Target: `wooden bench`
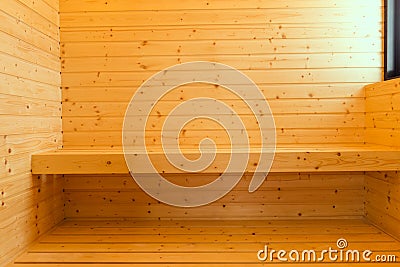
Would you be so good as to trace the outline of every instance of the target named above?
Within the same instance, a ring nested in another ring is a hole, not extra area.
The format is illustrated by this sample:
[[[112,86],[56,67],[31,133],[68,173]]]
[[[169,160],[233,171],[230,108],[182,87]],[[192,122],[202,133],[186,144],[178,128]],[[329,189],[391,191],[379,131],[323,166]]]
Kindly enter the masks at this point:
[[[307,147],[302,146],[280,147],[276,148],[275,158],[270,172],[328,172],[351,171],[395,171],[400,170],[400,149],[382,145],[354,145],[344,144],[339,146],[315,145]],[[125,163],[123,152],[119,150],[66,150],[53,151],[37,154],[32,156],[32,172],[38,174],[97,174],[128,173],[128,169]],[[181,173],[183,172],[166,163],[163,152],[158,151],[154,151],[149,153],[152,160],[156,165],[160,173]],[[254,150],[250,152],[250,159],[246,172],[251,173],[255,171],[257,161],[260,153]],[[220,173],[224,171],[226,165],[213,163],[207,168],[202,173]],[[222,150],[217,153],[224,158],[229,156],[230,151],[226,150]],[[196,156],[199,153],[195,151],[185,150],[184,154]]]

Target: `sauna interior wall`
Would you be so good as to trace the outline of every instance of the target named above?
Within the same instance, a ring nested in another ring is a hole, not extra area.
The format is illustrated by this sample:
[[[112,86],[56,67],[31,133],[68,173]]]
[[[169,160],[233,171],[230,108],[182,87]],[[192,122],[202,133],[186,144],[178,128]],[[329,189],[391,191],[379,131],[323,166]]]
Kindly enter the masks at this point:
[[[64,218],[62,192],[62,179],[57,176],[31,176],[30,153],[61,147],[61,104],[59,48],[59,5],[58,0],[2,0],[0,6],[0,148],[0,157],[1,161],[0,180],[0,267],[31,242]]]
[[[60,0],[61,57],[64,149],[119,149],[121,145],[121,128],[126,107],[137,87],[158,70],[175,64],[197,60],[216,61],[230,65],[242,71],[255,81],[269,101],[276,121],[278,145],[360,143],[364,141],[365,131],[363,85],[382,80],[382,1],[313,0],[261,1],[192,0],[186,1],[139,1],[117,0],[112,1]],[[345,173],[331,174],[278,174],[270,176],[264,187],[271,193],[246,196],[245,187],[235,189],[234,194],[206,207],[187,211],[168,207],[153,201],[140,191],[129,176],[66,176],[66,217],[132,217],[151,218],[164,217],[209,218],[241,216],[245,213],[249,217],[268,217],[363,216],[362,175]],[[196,84],[179,88],[165,96],[150,116],[146,141],[150,147],[160,148],[160,128],[171,107],[193,97],[202,96],[214,97],[229,103],[243,118],[253,146],[259,145],[257,125],[250,113],[236,97],[216,87]],[[181,147],[194,147],[204,137],[212,137],[221,147],[229,142],[222,128],[208,120],[197,120],[188,124],[180,134]],[[211,177],[203,177],[197,181],[205,181]]]
[[[367,136],[367,142],[376,144],[399,148],[400,146],[400,79],[395,79],[368,86],[366,90],[366,102],[367,112],[366,116]],[[400,230],[399,226],[400,220],[400,172],[367,172],[365,179],[365,213],[367,218],[375,224],[400,239]]]

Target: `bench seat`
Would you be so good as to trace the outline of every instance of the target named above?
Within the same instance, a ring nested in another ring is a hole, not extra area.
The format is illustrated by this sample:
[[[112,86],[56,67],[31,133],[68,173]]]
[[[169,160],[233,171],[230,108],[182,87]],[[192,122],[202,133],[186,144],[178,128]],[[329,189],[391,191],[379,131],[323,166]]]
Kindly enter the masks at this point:
[[[277,147],[273,164],[271,168],[270,172],[327,172],[350,171],[396,171],[400,170],[400,149],[387,146],[367,144],[335,144],[331,145],[313,144],[315,145],[283,146]],[[63,150],[50,151],[32,155],[32,172],[35,174],[99,174],[128,173],[128,169],[125,162],[122,150],[113,149],[103,150],[73,150],[61,149]],[[153,162],[159,162],[157,169],[161,173],[185,173],[170,165],[161,163],[166,162],[164,154],[160,151],[148,151]],[[255,170],[260,151],[255,149],[250,150],[250,158],[246,173],[253,173]],[[224,171],[226,164],[219,164],[215,161],[201,173],[220,173]],[[229,149],[218,150],[218,157],[228,159],[230,154]],[[184,150],[185,155],[198,154],[198,150]]]

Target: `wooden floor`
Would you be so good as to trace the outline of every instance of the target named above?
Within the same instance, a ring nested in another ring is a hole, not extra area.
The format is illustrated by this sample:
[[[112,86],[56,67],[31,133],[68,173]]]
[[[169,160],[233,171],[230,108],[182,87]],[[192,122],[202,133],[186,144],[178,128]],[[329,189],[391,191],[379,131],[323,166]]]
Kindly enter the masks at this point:
[[[367,249],[373,252],[370,258],[374,260],[377,255],[395,255],[398,263],[359,263],[354,266],[400,266],[400,242],[362,220],[318,220],[294,221],[135,221],[66,220],[30,247],[27,252],[18,257],[11,266],[29,267],[34,266],[157,266],[250,266],[259,265],[290,266],[309,266],[310,262],[279,262],[275,252],[272,263],[269,259],[262,263],[257,256],[257,252],[268,245],[269,251],[284,249],[288,253],[292,250],[299,251],[301,260],[302,250],[315,250],[318,257],[323,249],[338,249],[336,240],[343,238],[347,240],[348,247],[344,248],[344,253],[348,250],[359,250],[361,254]],[[350,263],[342,262],[331,263],[327,254],[323,263],[314,262],[313,266],[348,266]]]

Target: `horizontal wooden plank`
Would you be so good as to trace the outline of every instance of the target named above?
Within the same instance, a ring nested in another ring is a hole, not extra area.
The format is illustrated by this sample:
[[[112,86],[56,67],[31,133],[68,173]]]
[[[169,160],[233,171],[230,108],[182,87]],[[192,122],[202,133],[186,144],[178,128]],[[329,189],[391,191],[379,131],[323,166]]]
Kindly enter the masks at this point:
[[[146,26],[133,25],[120,27],[81,27],[63,28],[61,31],[61,40],[66,43],[74,42],[113,41],[130,41],[145,40],[149,41],[158,40],[217,40],[226,39],[230,40],[235,39],[239,40],[248,39],[263,39],[267,38],[280,39],[324,38],[359,38],[382,37],[381,23],[374,25],[372,23],[364,24],[344,23],[338,22],[334,24],[321,22],[317,24],[313,23],[295,23],[297,24],[285,23],[275,24],[271,23],[256,25],[207,25],[183,26],[175,27],[171,26],[155,25],[150,29]]]
[[[46,116],[61,116],[61,103],[59,102],[35,99],[16,96],[5,94],[0,94],[0,115],[23,115]]]
[[[263,84],[258,86],[265,98],[269,100],[272,99],[329,99],[358,97],[365,97],[363,87],[366,83],[335,83],[333,84]],[[83,87],[76,86],[72,87],[63,87],[63,102],[124,102],[131,99],[137,89],[130,87],[114,87],[110,86],[104,87]],[[173,101],[185,100],[196,97],[202,92],[198,89],[202,88],[211,96],[222,100],[231,98],[231,94],[227,94],[227,91],[220,87],[216,88],[210,84],[197,84],[196,83],[177,87],[178,90],[173,90],[162,98],[166,100]]]
[[[285,190],[285,189],[256,193],[249,194],[248,191],[238,191],[235,189],[219,200],[220,206],[227,205],[234,203],[240,203],[244,204],[248,203],[251,205],[258,203],[281,204],[300,204],[309,205],[317,202],[323,204],[339,205],[353,202],[362,205],[363,199],[363,190],[341,190],[337,193],[331,189],[323,189]],[[105,188],[103,192],[94,192],[90,191],[80,192],[66,192],[65,197],[67,204],[82,203],[103,206],[113,206],[116,208],[120,205],[125,205],[130,203],[133,210],[136,206],[157,205],[156,201],[140,190],[125,192],[117,192],[119,191],[109,192]]]
[[[273,83],[295,84],[312,83],[329,83],[356,82],[358,83],[378,81],[381,77],[383,71],[379,68],[351,68],[347,69],[317,69],[295,70],[276,70],[274,69],[263,71],[252,70],[244,73],[258,85]],[[80,86],[126,86],[137,87],[155,73],[149,72],[90,72],[86,73],[61,73],[63,87]],[[172,86],[178,82],[169,81]]]
[[[341,144],[345,143],[352,144],[362,144],[365,140],[365,132],[363,128],[329,128],[325,129],[317,128],[303,128],[297,129],[283,128],[279,128],[276,133],[277,137],[277,144],[313,144],[317,143],[326,144]],[[94,148],[101,149],[108,149],[113,147],[122,149],[122,140],[120,130],[116,131],[86,132],[79,131],[69,132],[63,132],[63,144],[65,148],[80,149],[90,149]],[[216,142],[222,144],[225,136],[221,136],[221,132],[217,131],[208,131],[206,136],[198,131],[186,131],[184,136],[180,136],[181,143],[188,145],[193,143],[197,147],[199,140],[207,136]],[[153,133],[154,138],[147,138],[146,142],[149,146],[154,145],[160,145],[160,138],[159,133]],[[251,130],[248,135],[253,137]],[[255,144],[255,140],[252,139],[252,144]],[[257,136],[256,131],[254,136]]]
[[[328,171],[359,171],[390,170],[400,170],[397,161],[399,151],[384,147],[362,146],[344,147],[336,146],[323,148],[321,145],[316,148],[302,148],[278,149],[275,154],[275,157],[271,172],[305,172]],[[52,152],[39,154],[32,156],[32,165],[33,173],[52,174],[57,173],[61,174],[98,173],[126,173],[128,172],[122,152],[114,151],[83,151],[63,150],[65,151]],[[150,153],[153,163],[160,172],[171,173],[181,173],[183,172],[166,163],[163,153]],[[226,167],[214,162],[207,169],[202,172],[206,173],[222,173]],[[256,169],[252,163],[253,159],[247,167],[247,172],[251,172]],[[217,153],[223,162],[225,157],[230,155],[230,154]],[[258,158],[257,153],[252,153],[250,156]]]
[[[301,120],[301,115],[313,114],[317,117],[323,114],[330,114],[332,120],[346,120],[350,123],[361,113],[365,112],[364,102],[362,98],[351,98],[341,99],[336,99],[278,99],[267,100],[273,115],[276,116],[279,122],[284,114],[289,117],[290,114],[300,115],[299,120]],[[68,117],[67,120],[78,119],[77,117],[100,117],[99,119],[106,117],[124,117],[130,102],[72,102],[68,101],[63,103],[63,116]],[[175,116],[170,114],[177,106],[186,102],[186,100],[172,101],[165,101],[161,100],[155,103],[149,115],[133,109],[127,117],[132,122],[138,119],[142,119],[145,117],[157,116],[162,121],[168,116]],[[252,111],[248,106],[246,102],[238,98],[230,97],[222,102],[230,107],[231,112],[221,112],[220,115],[232,116],[232,112],[244,117],[250,115],[254,116],[253,113],[266,115],[269,111],[265,109],[264,114],[259,111]],[[187,103],[186,107],[190,108],[190,112],[188,111],[187,115],[207,115],[212,117],[216,117],[212,112],[208,114],[200,111],[198,107],[204,106],[207,102],[199,99],[191,103]],[[199,93],[197,97],[207,97],[207,92]],[[154,99],[145,102],[141,102],[142,105],[154,103]],[[209,95],[210,98],[217,99],[213,97]]]
[[[197,148],[200,143],[204,138],[208,138],[214,141],[217,146],[221,148],[226,148],[230,146],[231,142],[225,130],[216,124],[208,123],[206,120],[203,126],[200,121],[198,120],[189,124],[179,133],[179,137],[172,131],[146,130],[146,136],[142,137],[140,130],[128,133],[138,141],[144,140],[148,148],[159,148],[163,144],[173,144],[177,141],[185,148]],[[353,128],[346,128],[339,130],[330,128],[326,129],[306,128],[299,129],[295,128],[279,128],[276,132],[277,144],[288,144],[292,143],[308,145],[305,144],[328,143],[337,143],[340,147],[340,143],[356,144],[364,142],[364,134],[363,129]],[[122,143],[121,130],[111,131],[99,131],[97,126],[86,128],[88,126],[72,128],[64,125],[64,147],[77,146],[96,146],[121,147]],[[247,130],[249,144],[253,147],[259,147],[262,143],[261,137],[259,129],[255,128]],[[237,136],[243,136],[243,131],[238,127],[231,127],[230,134]],[[269,129],[263,129],[264,134],[273,134]],[[246,145],[246,140],[238,142],[238,144]],[[86,131],[77,130],[87,128]],[[326,136],[319,136],[322,134],[326,134]],[[104,124],[99,122],[100,126]],[[120,123],[114,122],[118,125]]]
[[[208,57],[207,61],[220,62],[226,64],[241,70],[257,70],[280,69],[301,69],[308,68],[312,69],[323,68],[338,68],[381,67],[381,55],[377,53],[360,53],[354,54],[344,53],[336,54],[290,54],[243,56],[212,56]],[[66,58],[62,60],[62,70],[66,73],[70,72],[117,71],[159,71],[172,65],[196,60],[194,56],[172,57],[174,56],[162,57],[120,57]]]
[[[331,191],[338,195],[341,190],[348,190],[361,191],[363,188],[363,183],[364,177],[362,173],[356,172],[331,172],[327,173],[270,173],[265,182],[259,187],[260,194],[265,195],[272,191],[288,191],[292,192],[297,190],[306,192],[308,190],[314,191],[319,190]],[[94,193],[99,192],[135,192],[142,191],[129,174],[115,174],[109,175],[105,174],[99,175],[78,174],[80,175],[65,175],[65,191],[69,193],[76,192],[90,192]],[[189,179],[181,175],[171,174],[163,174],[164,177],[173,183],[188,187],[197,186],[209,182],[218,178],[219,174],[193,174]],[[249,174],[244,174],[234,189],[235,194],[241,191],[248,191],[248,185],[253,177]],[[255,195],[258,191],[253,193]]]
[[[194,55],[198,56],[198,60],[203,60],[202,57],[212,55],[232,55],[255,54],[263,55],[274,54],[293,54],[297,53],[304,54],[308,53],[312,54],[317,53],[379,53],[381,50],[381,38],[364,38],[360,39],[348,38],[326,38],[322,39],[285,39],[257,40],[227,40],[197,41],[149,41],[123,42],[90,42],[68,43],[61,43],[61,55],[66,58],[73,57],[103,57],[108,56],[112,57],[125,56],[184,56]]]
[[[58,236],[71,235],[97,235],[101,236],[108,235],[116,235],[116,237],[125,234],[130,235],[134,234],[139,235],[182,235],[189,234],[193,236],[202,235],[262,235],[271,234],[269,235],[282,234],[292,235],[301,234],[306,234],[315,235],[316,233],[314,227],[233,227],[229,226],[213,227],[197,227],[193,228],[184,226],[180,228],[176,227],[169,227],[147,228],[143,227],[139,228],[130,228],[126,227],[122,228],[112,228],[108,227],[104,228],[84,227],[76,228],[78,227],[58,227],[49,234],[53,236],[60,235]],[[358,234],[362,233],[366,234],[381,233],[381,231],[372,226],[366,225],[362,227],[337,227],[332,229],[329,227],[321,227],[318,232],[320,233],[333,234],[347,234],[354,230],[353,234]],[[238,243],[238,248],[243,247],[247,249],[254,244],[243,244]],[[77,244],[66,243],[69,247],[77,249]],[[48,243],[42,243],[40,247],[51,247]],[[172,251],[177,251],[177,249],[173,249],[173,244],[169,244]],[[201,251],[207,251],[207,249],[203,246]],[[183,250],[188,252],[193,250],[193,247],[189,250]],[[164,248],[159,251],[168,252]],[[138,247],[138,252],[144,250]],[[241,249],[237,249],[237,251],[245,251]],[[318,244],[308,244],[310,245],[320,245]],[[148,245],[157,245],[153,243]],[[182,245],[178,243],[176,246]],[[114,244],[118,246],[122,244]],[[137,245],[134,243],[130,245]],[[236,250],[232,248],[231,251]]]
[[[50,132],[61,131],[61,123],[60,118],[56,116],[52,117],[32,116],[4,115],[0,115],[0,125],[8,125],[2,132],[2,134],[9,135],[17,134],[40,133],[46,133]]]
[[[231,227],[248,227],[252,228],[265,227],[290,227],[294,228],[299,227],[303,227],[307,228],[314,227],[319,227],[324,228],[333,223],[337,227],[350,227],[355,228],[364,226],[368,223],[359,219],[349,219],[343,220],[339,218],[328,220],[324,219],[306,220],[271,220],[267,221],[261,220],[253,220],[249,219],[243,220],[229,220],[225,219],[221,220],[204,220],[200,219],[196,220],[148,220],[128,219],[124,220],[101,218],[75,219],[67,218],[59,225],[62,227],[74,227],[77,229],[81,227],[90,227],[88,226],[108,228],[123,227],[160,227],[179,228],[190,227],[194,228],[201,227],[216,227],[220,226]]]
[[[44,84],[21,78],[1,73],[0,74],[0,89],[3,94],[25,97],[27,98],[40,99],[54,101],[60,101],[61,97],[61,92],[60,88],[48,84]]]
[[[277,129],[294,129],[299,128],[303,129],[322,128],[346,128],[363,127],[364,125],[362,114],[358,113],[352,114],[285,114],[274,115],[275,124]],[[75,124],[76,131],[85,127],[94,128],[104,131],[117,131],[121,132],[122,128],[123,117],[102,117],[100,118],[91,114],[86,115],[87,119],[75,117],[63,117],[67,129],[73,129]],[[164,120],[166,116],[162,115],[162,117],[154,116],[150,116],[149,120],[152,124],[148,124],[147,130],[159,131],[155,134],[159,134],[161,124]],[[200,122],[206,123],[206,121],[198,119],[199,123],[192,124],[187,127],[187,131],[200,131],[204,129],[204,127],[196,128]],[[254,120],[254,117],[249,115],[240,115],[245,122],[249,121],[249,123]],[[127,117],[127,122],[132,123],[137,121],[138,117]],[[246,130],[248,131],[253,131],[257,128],[253,127]],[[67,126],[72,124],[72,128]],[[78,126],[78,123],[84,124]],[[141,128],[136,130],[141,131]],[[203,133],[204,135],[208,133]]]
[[[65,209],[66,216],[73,218],[82,218],[93,217],[104,218],[133,217],[140,219],[156,219],[160,218],[171,219],[196,219],[207,218],[222,219],[224,218],[237,219],[243,218],[244,214],[248,219],[264,219],[266,220],[274,218],[288,219],[293,218],[333,218],[337,217],[350,218],[358,218],[363,215],[363,209],[358,203],[354,204],[339,204],[334,207],[330,204],[326,205],[320,204],[300,205],[290,204],[286,205],[276,204],[233,204],[227,205],[223,208],[216,209],[216,207],[208,205],[195,209],[186,210],[170,206],[160,205],[155,205],[135,206],[134,210],[131,205],[119,205],[116,207],[108,205],[103,208],[83,203],[76,203],[76,205],[67,205]],[[157,242],[162,239],[168,240],[160,237],[152,241]],[[175,239],[176,243],[182,241],[182,239]],[[282,239],[284,235],[279,237],[275,236],[278,239]],[[211,238],[203,242],[211,242]],[[144,240],[137,239],[138,242],[143,242]],[[175,240],[172,235],[170,241]],[[239,241],[234,238],[232,242]],[[233,237],[239,238],[234,235]]]
[[[267,235],[251,235],[247,236],[212,235],[197,236],[183,235],[134,235],[123,234],[115,236],[111,235],[98,236],[94,235],[89,235],[79,238],[79,235],[68,235],[64,236],[50,235],[44,237],[41,243],[56,242],[75,243],[84,238],[88,244],[89,242],[98,243],[113,243],[109,240],[115,239],[115,243],[136,243],[149,242],[154,238],[153,243],[163,242],[164,243],[177,242],[214,243],[224,243],[228,242],[237,243],[257,243],[261,242],[292,243],[303,242],[311,243],[334,242],[341,236],[335,233],[329,234],[317,234],[311,235],[304,234],[292,235],[280,235],[278,234],[269,236]],[[369,233],[367,234],[346,234],[347,241],[351,244],[352,241],[362,241],[367,242],[372,241],[377,242],[381,241],[385,242],[392,241],[394,239],[381,233]],[[130,239],[132,236],[136,237],[134,242]],[[59,240],[55,241],[58,236]],[[253,256],[257,253],[253,252]],[[163,237],[166,240],[162,241]]]
[[[106,11],[129,10],[170,10],[193,9],[226,9],[227,5],[232,9],[255,8],[253,9],[264,8],[299,8],[322,7],[332,8],[343,7],[352,7],[356,8],[365,6],[370,7],[381,7],[381,1],[367,1],[357,0],[349,2],[344,0],[329,0],[321,2],[317,0],[308,0],[299,2],[295,1],[264,2],[260,0],[244,1],[236,1],[232,2],[224,0],[215,1],[197,0],[191,0],[183,2],[173,2],[166,0],[159,1],[156,3],[149,2],[145,0],[141,0],[134,3],[127,0],[115,0],[109,3],[98,2],[73,0],[61,0],[60,5],[63,12],[76,12],[84,10],[91,11]]]
[[[221,24],[219,25],[232,24],[240,25],[247,24],[278,23],[312,23],[316,21],[336,23],[337,22],[352,22],[356,21],[369,22],[379,22],[382,8],[357,7],[357,13],[354,12],[354,7],[344,8],[307,8],[301,9],[277,8],[243,9],[239,10],[231,9],[209,10],[204,9],[198,10],[189,10],[185,12],[174,10],[169,10],[159,11],[155,10],[125,11],[115,11],[105,12],[101,11],[85,13],[81,12],[61,13],[60,18],[60,23],[62,28],[74,27],[103,26],[123,26],[138,25],[142,26],[165,25],[200,25]]]

